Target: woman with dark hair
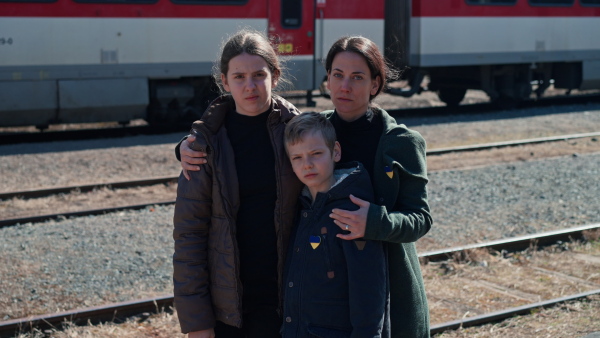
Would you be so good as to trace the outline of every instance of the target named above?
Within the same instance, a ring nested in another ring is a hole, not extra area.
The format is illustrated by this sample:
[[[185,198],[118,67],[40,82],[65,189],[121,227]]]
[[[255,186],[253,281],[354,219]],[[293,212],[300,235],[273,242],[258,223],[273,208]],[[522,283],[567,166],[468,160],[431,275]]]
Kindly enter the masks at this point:
[[[293,105],[271,92],[281,79],[282,68],[269,40],[260,33],[243,30],[232,36],[224,45],[215,76],[223,90],[229,92],[213,101],[200,120],[193,124],[191,149],[204,152],[207,163],[201,171],[187,173],[180,175],[174,214],[174,270],[173,274],[175,305],[182,331],[191,337],[224,338],[280,338],[282,296],[280,288],[283,276],[284,258],[293,222],[295,208],[301,185],[293,172],[284,147],[283,136],[286,122],[299,113]]]
[[[357,161],[362,163],[371,177],[375,193],[375,204],[350,196],[351,200],[360,208],[355,211],[333,209],[331,216],[337,225],[351,233],[337,236],[348,241],[361,238],[384,241],[388,247],[388,263],[390,283],[390,322],[385,324],[390,326],[392,337],[429,337],[429,311],[422,276],[414,242],[426,234],[433,223],[427,199],[426,142],[419,133],[399,123],[384,110],[373,106],[372,101],[385,87],[387,79],[395,76],[386,63],[378,47],[369,39],[362,37],[343,37],[334,43],[326,57],[327,84],[335,110],[323,112],[333,124],[342,150],[341,162]],[[204,164],[203,153],[190,151],[187,140],[181,144],[182,166],[186,170],[200,170],[199,164]]]
[[[390,325],[392,337],[429,337],[429,311],[418,258],[414,243],[428,232],[432,224],[432,219],[427,201],[426,143],[420,134],[399,123],[384,110],[370,104],[384,87],[390,72],[380,51],[373,42],[363,37],[344,37],[335,42],[326,57],[327,84],[335,110],[323,112],[333,124],[342,150],[341,162],[360,161],[370,174],[374,188],[376,205],[351,196],[352,201],[360,207],[357,211],[350,211],[334,209],[331,216],[339,227],[350,229],[351,234],[338,236],[349,241],[358,238],[385,241],[388,245],[388,263],[390,283]]]

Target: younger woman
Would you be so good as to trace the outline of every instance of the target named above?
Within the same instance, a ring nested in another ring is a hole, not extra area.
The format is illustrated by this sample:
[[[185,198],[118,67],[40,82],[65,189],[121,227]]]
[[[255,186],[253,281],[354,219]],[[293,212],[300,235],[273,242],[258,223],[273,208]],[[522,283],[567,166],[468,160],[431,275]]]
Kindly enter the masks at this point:
[[[280,337],[281,319],[281,289],[284,255],[288,242],[296,204],[301,185],[294,174],[284,148],[283,137],[285,123],[300,112],[292,104],[271,93],[280,79],[281,68],[277,55],[267,39],[261,33],[241,31],[230,38],[223,47],[217,79],[227,93],[213,101],[200,120],[193,124],[192,130],[195,140],[189,147],[207,154],[203,170],[180,176],[174,215],[174,228],[175,252],[173,257],[174,271],[173,275],[175,304],[182,331],[191,337],[246,338],[261,338]]]

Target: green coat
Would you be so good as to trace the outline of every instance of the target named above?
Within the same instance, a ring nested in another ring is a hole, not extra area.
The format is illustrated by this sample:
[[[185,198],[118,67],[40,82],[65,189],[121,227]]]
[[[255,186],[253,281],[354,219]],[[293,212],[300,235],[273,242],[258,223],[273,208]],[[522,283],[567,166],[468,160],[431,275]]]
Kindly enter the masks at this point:
[[[388,242],[388,255],[391,299],[390,304],[391,329],[392,337],[429,337],[429,311],[419,262],[414,242],[426,234],[433,223],[427,199],[426,143],[422,136],[417,132],[397,123],[385,110],[373,108],[373,113],[381,115],[384,125],[384,129],[376,152],[373,177],[376,203],[371,204],[368,213],[365,234],[366,239]],[[393,173],[391,179],[386,172],[386,167],[392,169]],[[334,111],[325,111],[326,116],[330,118]],[[401,201],[399,209],[393,209],[397,201]]]

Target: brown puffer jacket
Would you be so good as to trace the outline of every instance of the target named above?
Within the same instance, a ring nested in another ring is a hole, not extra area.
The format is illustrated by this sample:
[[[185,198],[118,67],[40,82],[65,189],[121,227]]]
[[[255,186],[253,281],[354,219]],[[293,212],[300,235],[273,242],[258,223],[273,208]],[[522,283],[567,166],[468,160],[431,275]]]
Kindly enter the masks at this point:
[[[197,140],[190,146],[196,150],[204,150],[208,153],[207,162],[200,171],[190,172],[191,181],[180,174],[174,216],[174,232],[175,250],[173,258],[174,271],[173,276],[175,304],[183,333],[214,328],[215,319],[240,328],[242,324],[241,306],[242,290],[239,275],[239,260],[235,232],[236,217],[239,206],[239,191],[233,151],[225,129],[221,127],[228,112],[236,108],[231,96],[225,95],[214,100],[201,119],[193,124],[192,132],[197,134]],[[279,284],[281,285],[285,255],[293,222],[297,199],[302,186],[292,169],[284,148],[283,139],[285,124],[294,116],[300,113],[292,104],[277,96],[273,96],[271,113],[268,118],[268,129],[274,147],[277,182],[277,194],[276,209],[274,213],[277,239]]]

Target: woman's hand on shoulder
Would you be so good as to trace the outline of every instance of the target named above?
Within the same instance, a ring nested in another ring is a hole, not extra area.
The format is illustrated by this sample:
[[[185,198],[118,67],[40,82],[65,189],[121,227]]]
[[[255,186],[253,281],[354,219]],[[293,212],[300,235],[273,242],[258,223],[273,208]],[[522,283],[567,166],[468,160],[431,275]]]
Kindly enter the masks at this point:
[[[188,171],[197,171],[201,170],[200,164],[204,164],[208,161],[204,158],[208,155],[206,153],[192,150],[189,145],[195,140],[195,136],[191,135],[187,139],[183,140],[180,146],[180,153],[182,170],[184,175],[186,179],[190,180],[190,176]]]
[[[188,334],[188,338],[215,338],[214,328],[213,330],[213,328],[205,330],[191,332]]]
[[[355,211],[351,211],[340,209],[333,209],[330,217],[334,219],[334,223],[339,226],[342,230],[351,232],[347,234],[338,234],[337,237],[346,240],[352,240],[364,237],[365,233],[367,217],[370,204],[369,202],[358,198],[350,194],[350,200],[355,204],[359,206],[359,209]]]

